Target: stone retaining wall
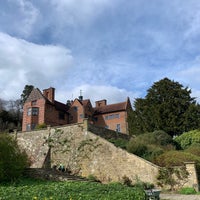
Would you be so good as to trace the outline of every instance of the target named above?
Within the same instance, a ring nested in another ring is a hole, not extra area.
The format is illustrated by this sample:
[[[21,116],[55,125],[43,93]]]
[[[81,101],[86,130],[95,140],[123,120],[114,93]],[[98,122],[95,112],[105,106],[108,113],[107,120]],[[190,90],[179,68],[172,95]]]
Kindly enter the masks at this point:
[[[66,126],[49,128],[49,129],[39,131],[25,132],[17,134],[18,142],[23,149],[25,149],[32,161],[31,168],[49,168],[62,163],[72,174],[87,177],[91,175],[95,176],[99,180],[103,182],[121,182],[127,176],[133,183],[139,180],[145,182],[152,183],[156,185],[157,181],[157,176],[160,168],[157,166],[135,155],[131,154],[126,151],[116,147],[105,139],[101,137],[103,133],[103,129],[99,129],[99,134],[97,133],[99,128],[95,127],[89,126],[86,120],[82,123]],[[198,183],[194,172],[189,172],[193,174],[190,179],[195,179],[195,184]],[[194,184],[194,181],[188,180],[188,185]]]

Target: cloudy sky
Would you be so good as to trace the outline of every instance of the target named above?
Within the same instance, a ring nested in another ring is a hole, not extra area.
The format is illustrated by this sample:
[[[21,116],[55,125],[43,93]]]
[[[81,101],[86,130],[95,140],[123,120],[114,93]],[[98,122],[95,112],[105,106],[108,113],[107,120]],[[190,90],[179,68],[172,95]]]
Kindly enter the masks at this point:
[[[109,104],[126,100],[128,95],[132,102],[138,97],[144,97],[148,88],[156,81],[166,77],[192,89],[192,96],[200,100],[200,0],[194,0],[123,0],[0,0],[0,97],[7,100],[20,98],[23,88],[27,84],[43,89],[50,87],[56,87],[56,99],[63,102],[78,97],[81,89],[84,98],[89,98],[93,101],[106,98]]]

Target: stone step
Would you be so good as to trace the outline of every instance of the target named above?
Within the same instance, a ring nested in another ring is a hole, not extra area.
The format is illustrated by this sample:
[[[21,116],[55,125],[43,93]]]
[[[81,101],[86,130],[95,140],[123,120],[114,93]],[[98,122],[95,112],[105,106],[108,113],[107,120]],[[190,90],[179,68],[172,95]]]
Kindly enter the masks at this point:
[[[72,175],[67,172],[63,172],[56,170],[51,169],[35,168],[27,168],[24,173],[25,176],[28,177],[39,179],[49,180],[60,181],[91,181],[83,177]]]

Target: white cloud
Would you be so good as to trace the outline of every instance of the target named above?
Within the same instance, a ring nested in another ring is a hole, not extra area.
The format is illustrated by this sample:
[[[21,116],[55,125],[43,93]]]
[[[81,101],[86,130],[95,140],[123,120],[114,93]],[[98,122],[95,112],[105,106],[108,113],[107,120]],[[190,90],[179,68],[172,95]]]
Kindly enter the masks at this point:
[[[111,1],[103,0],[61,0],[59,1],[55,0],[51,0],[51,2],[57,12],[57,13],[61,19],[64,19],[63,21],[61,20],[60,23],[62,23],[70,25],[74,25],[82,23],[85,23],[89,21],[92,21],[105,7],[111,4]]]
[[[53,85],[57,84],[61,80],[66,78],[68,70],[73,66],[73,58],[69,50],[61,46],[46,45],[46,46],[30,43],[24,40],[19,39],[15,38],[3,33],[0,33],[0,77],[1,75],[0,84],[0,97],[6,99],[11,98],[15,98],[19,97],[23,88],[27,84],[31,84],[37,87],[49,87],[49,85]]]
[[[126,101],[126,98],[129,97],[132,103],[135,98],[138,97],[138,94],[136,93],[115,87],[107,85],[93,85],[85,84],[74,88],[74,89],[66,91],[67,90],[59,90],[61,89],[56,90],[56,99],[64,103],[68,100],[72,100],[79,97],[80,95],[80,91],[82,91],[82,96],[83,94],[84,99],[90,99],[94,107],[95,100],[96,101],[106,99],[108,103],[109,104],[121,102]]]
[[[1,30],[5,31],[11,34],[22,36],[26,38],[32,33],[34,25],[37,21],[40,14],[39,10],[29,1],[27,0],[9,0],[6,4],[2,4],[1,7],[1,12],[0,17],[1,17],[0,21],[1,25]]]

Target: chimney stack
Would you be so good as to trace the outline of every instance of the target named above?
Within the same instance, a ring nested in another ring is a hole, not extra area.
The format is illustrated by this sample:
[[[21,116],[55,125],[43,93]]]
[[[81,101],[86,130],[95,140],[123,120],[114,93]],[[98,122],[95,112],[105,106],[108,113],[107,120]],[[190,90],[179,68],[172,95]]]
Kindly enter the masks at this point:
[[[97,101],[95,102],[96,106],[97,107],[106,106],[107,104],[107,100],[103,99],[104,100]]]
[[[45,89],[43,90],[43,94],[50,102],[54,103],[55,93],[55,88],[51,87],[47,89]]]

